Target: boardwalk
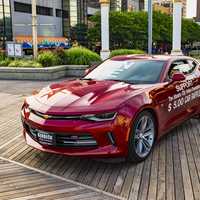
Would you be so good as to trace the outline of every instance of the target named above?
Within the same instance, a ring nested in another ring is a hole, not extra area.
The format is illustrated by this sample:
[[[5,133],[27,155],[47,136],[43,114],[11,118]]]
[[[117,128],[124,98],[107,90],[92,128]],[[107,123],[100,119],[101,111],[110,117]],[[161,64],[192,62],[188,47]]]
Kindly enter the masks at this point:
[[[186,199],[190,200],[195,199],[200,199],[200,120],[192,119],[172,131],[158,143],[150,156],[145,162],[135,165],[128,163],[112,163],[89,159],[71,158],[56,155],[52,155],[35,150],[25,144],[21,133],[20,114],[19,116],[20,109],[23,99],[21,92],[11,89],[4,93],[1,89],[1,80],[0,83],[0,109],[1,113],[0,118],[0,157],[8,159],[39,170],[43,172],[56,175],[68,181],[75,183],[89,186],[100,191],[104,191],[110,194],[117,196],[122,199],[166,199],[179,200]],[[25,91],[29,94],[30,85],[28,85]],[[1,166],[0,168],[0,182],[1,180]]]
[[[117,200],[116,198],[106,195],[101,192],[96,191],[77,184],[72,183],[53,176],[35,171],[23,166],[0,159],[0,177],[1,181],[0,188],[0,199],[3,200],[31,200],[29,199],[36,200],[57,200],[55,199],[64,200],[77,200],[81,199],[86,200],[102,200],[100,199],[109,200]]]

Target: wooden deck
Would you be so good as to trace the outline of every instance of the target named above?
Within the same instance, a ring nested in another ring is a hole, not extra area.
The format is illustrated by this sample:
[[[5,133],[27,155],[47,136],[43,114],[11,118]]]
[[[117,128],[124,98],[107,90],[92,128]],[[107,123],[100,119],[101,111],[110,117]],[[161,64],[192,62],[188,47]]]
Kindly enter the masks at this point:
[[[24,141],[21,133],[20,112],[20,106],[22,103],[22,96],[0,93],[0,156],[5,158],[39,170],[53,174],[63,178],[67,181],[74,181],[74,183],[79,183],[89,186],[119,197],[123,199],[163,199],[180,200],[185,199],[187,200],[200,199],[200,121],[195,119],[191,119],[171,132],[157,144],[153,152],[145,162],[135,165],[128,163],[112,163],[89,159],[71,158],[56,155],[52,155],[35,150],[27,146]],[[2,181],[2,172],[0,167],[0,181]],[[57,190],[62,189],[59,186]]]
[[[77,200],[81,199],[86,200],[99,200],[103,199],[108,200],[116,200],[118,199],[104,194],[95,190],[90,189],[83,186],[72,183],[50,175],[48,174],[40,173],[36,171],[23,166],[0,159],[0,178],[1,182],[0,187],[0,199],[3,200],[45,200]]]

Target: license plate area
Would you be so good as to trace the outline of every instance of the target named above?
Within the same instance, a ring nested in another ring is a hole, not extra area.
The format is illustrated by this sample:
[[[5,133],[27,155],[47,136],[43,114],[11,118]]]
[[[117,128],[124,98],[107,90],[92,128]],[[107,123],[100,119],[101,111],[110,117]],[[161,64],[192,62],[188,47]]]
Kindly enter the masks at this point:
[[[55,135],[51,133],[46,132],[39,130],[37,130],[37,134],[38,142],[42,144],[49,145],[54,145],[55,143]]]

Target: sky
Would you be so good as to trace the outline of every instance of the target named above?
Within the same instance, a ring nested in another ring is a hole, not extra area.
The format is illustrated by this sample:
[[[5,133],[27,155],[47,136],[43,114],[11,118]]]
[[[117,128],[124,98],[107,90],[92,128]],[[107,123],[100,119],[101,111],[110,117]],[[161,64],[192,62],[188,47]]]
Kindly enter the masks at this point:
[[[188,18],[196,17],[196,10],[197,4],[197,0],[187,0],[187,14],[186,14]]]

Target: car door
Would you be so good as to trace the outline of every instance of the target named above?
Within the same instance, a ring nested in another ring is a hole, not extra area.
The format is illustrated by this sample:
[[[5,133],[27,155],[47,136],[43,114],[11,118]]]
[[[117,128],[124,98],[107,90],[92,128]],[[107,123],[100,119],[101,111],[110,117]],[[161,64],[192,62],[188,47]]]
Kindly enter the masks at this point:
[[[164,86],[160,89],[160,92],[158,92],[156,100],[158,105],[159,115],[160,126],[161,132],[165,132],[169,129],[172,128],[180,123],[191,115],[191,111],[189,106],[188,105],[190,101],[189,97],[187,96],[186,91],[189,92],[189,91],[192,87],[193,79],[193,77],[190,72],[191,68],[188,63],[187,59],[183,59],[179,60],[176,60],[171,63],[166,74]],[[186,78],[186,79],[182,81],[172,81],[172,77],[175,72],[185,73],[184,74]]]
[[[188,59],[188,63],[190,66],[191,67],[190,72],[188,75],[192,80],[192,87],[190,91],[189,91],[187,95],[188,97],[188,101],[187,106],[190,110],[192,114],[192,115],[199,114],[200,114],[200,68],[199,64],[196,60],[190,59]]]

